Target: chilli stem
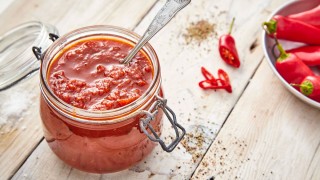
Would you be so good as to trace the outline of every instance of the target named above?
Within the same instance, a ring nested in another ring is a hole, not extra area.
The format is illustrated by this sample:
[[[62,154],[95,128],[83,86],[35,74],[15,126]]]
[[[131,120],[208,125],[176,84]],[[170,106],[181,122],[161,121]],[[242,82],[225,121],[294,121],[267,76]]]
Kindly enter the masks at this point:
[[[234,16],[230,25],[228,34],[230,35],[232,31],[234,24],[235,18]]]
[[[276,34],[275,32],[274,37],[275,41],[278,49],[280,53],[279,60],[281,61],[286,59],[289,55],[287,52],[286,54],[286,52],[282,46],[279,42],[277,38]]]

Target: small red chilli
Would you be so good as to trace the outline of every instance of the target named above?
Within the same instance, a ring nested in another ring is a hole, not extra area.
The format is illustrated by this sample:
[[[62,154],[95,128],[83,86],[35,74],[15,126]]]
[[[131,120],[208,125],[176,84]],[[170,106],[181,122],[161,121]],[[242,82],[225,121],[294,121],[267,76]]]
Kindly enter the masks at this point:
[[[225,89],[227,92],[232,93],[232,88],[230,82],[229,76],[228,75],[224,70],[220,69],[218,71],[218,77],[220,77],[216,79],[208,70],[203,67],[201,67],[201,71],[203,75],[205,78],[205,80],[199,82],[199,87],[203,89],[215,89],[213,90],[220,89]]]
[[[235,19],[236,18],[233,18],[230,26],[228,34],[226,34],[222,35],[219,39],[219,52],[222,59],[228,64],[236,68],[239,68],[240,64],[240,62],[236,46],[235,40],[231,34],[231,33]]]

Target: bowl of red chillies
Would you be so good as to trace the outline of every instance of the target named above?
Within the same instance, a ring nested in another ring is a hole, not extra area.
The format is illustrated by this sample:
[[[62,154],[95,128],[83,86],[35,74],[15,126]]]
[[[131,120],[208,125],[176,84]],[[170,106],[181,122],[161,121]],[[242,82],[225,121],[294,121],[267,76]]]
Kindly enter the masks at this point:
[[[287,3],[283,5],[275,11],[272,14],[266,21],[262,23],[263,31],[263,38],[262,36],[264,54],[268,63],[273,71],[280,80],[283,85],[292,93],[303,101],[315,107],[320,108],[320,0],[299,0]]]

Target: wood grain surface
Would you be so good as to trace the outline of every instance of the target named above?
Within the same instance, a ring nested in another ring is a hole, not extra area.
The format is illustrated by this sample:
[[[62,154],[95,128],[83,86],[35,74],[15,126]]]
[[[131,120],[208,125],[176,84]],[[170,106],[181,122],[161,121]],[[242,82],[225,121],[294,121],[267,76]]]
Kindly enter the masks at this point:
[[[147,0],[134,3],[129,0],[116,0],[118,1],[108,0],[103,1],[97,0],[83,0],[79,1],[71,0],[66,1],[62,0],[52,1],[30,0],[15,0],[1,15],[0,21],[1,27],[0,32],[4,32],[10,28],[24,22],[37,20],[54,25],[58,28],[61,35],[76,28],[97,24],[107,24],[125,27],[132,30],[154,4],[155,0]],[[12,176],[42,140],[43,135],[39,113],[39,98],[40,92],[39,87],[38,72],[35,76],[13,88],[0,93],[0,105],[1,109],[8,109],[4,106],[14,106],[14,103],[26,103],[21,110],[21,105],[17,104],[16,108],[16,112],[8,115],[5,124],[0,124],[0,160],[1,164],[0,173],[1,178],[6,179]],[[19,96],[23,96],[24,102],[19,101]]]
[[[282,86],[265,61],[259,68],[251,82],[232,112],[212,145],[191,179],[208,179],[212,177],[216,179],[316,179],[320,178],[319,174],[320,168],[319,164],[320,126],[320,111],[302,102],[297,98],[291,94]],[[269,91],[263,90],[266,86],[262,86],[261,81],[268,85]]]
[[[187,130],[187,135],[172,153],[166,153],[159,146],[143,161],[130,169],[110,174],[90,174],[75,169],[65,164],[54,155],[43,138],[38,108],[39,91],[37,75],[6,92],[0,92],[0,108],[12,100],[12,93],[23,94],[27,105],[17,107],[18,115],[7,116],[7,123],[0,126],[0,179],[77,179],[220,179],[320,179],[320,111],[301,102],[284,88],[268,66],[262,50],[261,37],[261,23],[267,19],[271,13],[288,0],[243,0],[239,1],[227,0],[223,1],[213,0],[194,0],[184,9],[162,30],[150,42],[159,56],[161,67],[163,89],[169,105],[176,113],[178,120]],[[124,0],[92,0],[68,1],[14,0],[0,15],[0,33],[19,23],[32,20],[38,20],[55,25],[62,35],[76,28],[97,24],[109,24],[129,28],[141,35],[166,0],[143,0],[136,1]],[[221,60],[218,50],[218,37],[227,33],[232,17],[236,18],[235,25],[232,34],[235,38],[242,65],[238,70],[227,65]],[[204,80],[199,69],[205,67],[216,76],[218,68],[224,69],[230,76],[233,92],[230,94],[222,90],[203,90],[198,87],[198,82]],[[188,44],[184,38],[188,28],[193,24],[203,20],[213,24],[215,30],[208,38],[201,42],[192,41]],[[162,136],[167,144],[174,135],[170,124],[165,119]],[[13,100],[12,104],[21,102]]]

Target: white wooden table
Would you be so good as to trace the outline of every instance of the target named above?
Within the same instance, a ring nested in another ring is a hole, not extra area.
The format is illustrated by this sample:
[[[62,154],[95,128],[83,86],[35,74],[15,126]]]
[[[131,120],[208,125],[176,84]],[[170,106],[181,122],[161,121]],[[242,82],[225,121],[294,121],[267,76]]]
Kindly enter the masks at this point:
[[[92,174],[79,171],[65,164],[52,153],[44,139],[39,114],[39,83],[38,74],[7,91],[0,92],[0,179],[149,179],[320,179],[320,111],[303,103],[284,88],[268,66],[263,54],[261,44],[261,24],[273,11],[288,0],[243,0],[239,1],[229,0],[193,0],[190,5],[181,11],[151,42],[161,60],[163,87],[169,104],[176,113],[179,121],[187,129],[187,134],[182,143],[171,153],[163,152],[159,146],[141,163],[127,170],[110,174]],[[54,1],[44,0],[0,0],[0,34],[16,25],[26,21],[39,20],[56,26],[62,35],[76,28],[97,24],[106,24],[124,27],[142,34],[156,13],[165,1],[147,0],[58,0]],[[233,32],[242,64],[238,70],[223,63],[218,53],[218,37],[227,32],[232,17],[237,17]],[[204,91],[197,86],[198,82],[203,79],[200,70],[202,65],[215,74],[220,67],[229,74],[233,88],[233,94],[222,91]],[[190,23],[205,20],[215,24],[216,36],[212,36],[200,44],[196,43],[186,44],[183,35]],[[169,125],[165,123],[162,136],[170,136]]]

